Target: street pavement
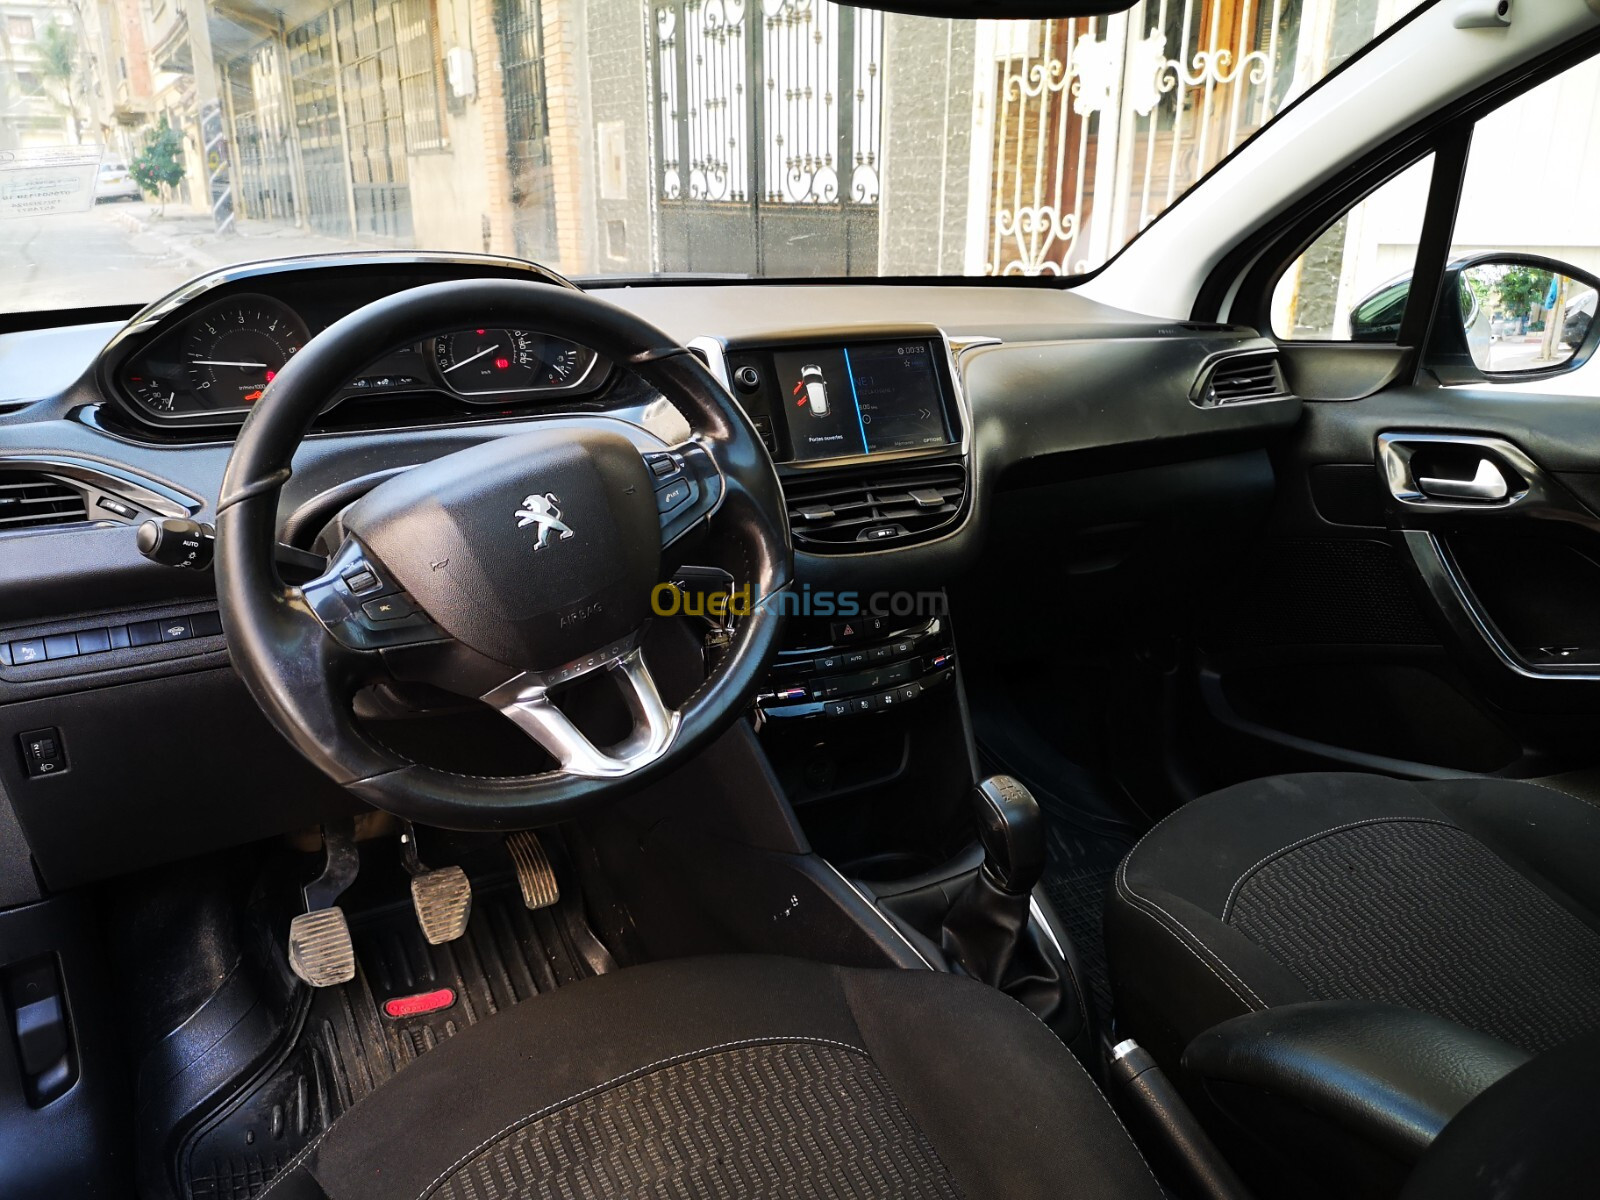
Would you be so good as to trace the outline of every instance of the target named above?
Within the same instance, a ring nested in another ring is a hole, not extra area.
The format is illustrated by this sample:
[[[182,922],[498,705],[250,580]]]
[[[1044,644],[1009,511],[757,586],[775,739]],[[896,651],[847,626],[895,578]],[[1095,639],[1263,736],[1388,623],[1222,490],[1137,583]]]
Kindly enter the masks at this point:
[[[293,255],[355,249],[353,243],[262,223],[242,222],[237,234],[217,235],[208,217],[171,210],[163,216],[146,203],[104,203],[84,212],[0,221],[0,310],[48,310],[111,305],[140,304],[159,298],[194,276],[223,265]]]

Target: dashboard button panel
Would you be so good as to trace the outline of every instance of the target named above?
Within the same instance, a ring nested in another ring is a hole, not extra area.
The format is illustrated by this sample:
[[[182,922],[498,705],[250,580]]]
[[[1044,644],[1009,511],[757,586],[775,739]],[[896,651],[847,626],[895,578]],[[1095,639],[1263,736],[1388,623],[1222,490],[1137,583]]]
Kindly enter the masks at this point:
[[[121,650],[154,646],[200,638],[220,636],[223,632],[219,612],[210,610],[158,619],[143,619],[130,622],[90,627],[0,643],[0,665],[22,667],[94,657]]]
[[[855,650],[783,651],[772,669],[772,683],[757,700],[762,713],[769,718],[840,717],[887,711],[911,705],[954,677],[954,656],[947,621],[936,618],[910,630],[893,629],[889,618],[872,618],[833,623],[832,629],[855,631],[869,622],[889,639]]]

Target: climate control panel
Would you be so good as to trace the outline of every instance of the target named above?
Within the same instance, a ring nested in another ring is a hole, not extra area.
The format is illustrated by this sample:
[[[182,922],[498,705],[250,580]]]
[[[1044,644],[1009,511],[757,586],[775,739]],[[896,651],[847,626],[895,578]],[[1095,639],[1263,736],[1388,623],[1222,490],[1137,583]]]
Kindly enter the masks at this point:
[[[946,618],[932,618],[907,626],[890,618],[865,617],[831,623],[829,641],[824,645],[783,650],[774,664],[757,705],[768,719],[835,718],[889,711],[914,703],[949,684],[955,672],[955,653]]]

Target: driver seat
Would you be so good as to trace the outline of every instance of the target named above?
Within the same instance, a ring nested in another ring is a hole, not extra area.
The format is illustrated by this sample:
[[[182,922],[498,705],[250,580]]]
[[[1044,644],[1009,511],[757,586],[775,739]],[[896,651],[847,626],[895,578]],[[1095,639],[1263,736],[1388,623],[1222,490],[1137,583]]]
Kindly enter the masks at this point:
[[[660,962],[586,980],[472,1026],[412,1064],[357,1105],[281,1170],[257,1200],[503,1200],[533,1198],[758,1196],[1057,1198],[1068,1192],[1082,1200],[1159,1200],[1162,1193],[1134,1144],[1077,1059],[1027,1010],[1007,996],[973,981],[933,972],[844,968],[782,958],[742,956]]]

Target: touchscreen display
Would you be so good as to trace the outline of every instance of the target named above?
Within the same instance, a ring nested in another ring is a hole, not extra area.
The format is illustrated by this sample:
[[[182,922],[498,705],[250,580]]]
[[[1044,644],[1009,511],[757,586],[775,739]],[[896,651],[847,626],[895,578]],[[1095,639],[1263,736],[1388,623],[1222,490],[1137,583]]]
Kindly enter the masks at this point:
[[[776,351],[774,361],[794,460],[800,461],[942,446],[951,441],[932,341],[913,341]]]

